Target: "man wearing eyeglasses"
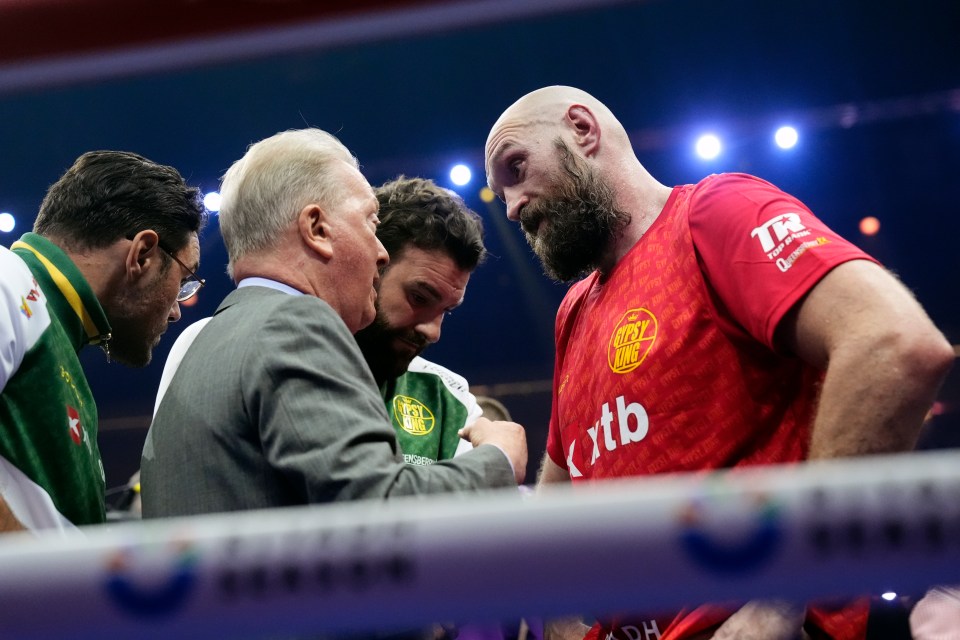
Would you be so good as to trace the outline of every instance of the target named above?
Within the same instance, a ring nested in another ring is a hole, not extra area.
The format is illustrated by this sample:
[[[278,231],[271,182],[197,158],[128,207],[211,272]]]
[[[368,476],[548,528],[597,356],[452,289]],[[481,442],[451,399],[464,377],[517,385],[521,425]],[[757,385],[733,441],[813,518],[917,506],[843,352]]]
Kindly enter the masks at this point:
[[[206,220],[198,189],[187,186],[177,171],[128,152],[100,151],[83,154],[48,191],[32,230],[7,249],[0,247],[0,394],[0,531],[66,529],[104,522],[104,473],[97,442],[98,411],[77,355],[85,345],[100,345],[108,359],[133,367],[145,366],[167,325],[180,319],[179,302],[191,297],[203,283],[195,274],[199,259],[198,233]]]

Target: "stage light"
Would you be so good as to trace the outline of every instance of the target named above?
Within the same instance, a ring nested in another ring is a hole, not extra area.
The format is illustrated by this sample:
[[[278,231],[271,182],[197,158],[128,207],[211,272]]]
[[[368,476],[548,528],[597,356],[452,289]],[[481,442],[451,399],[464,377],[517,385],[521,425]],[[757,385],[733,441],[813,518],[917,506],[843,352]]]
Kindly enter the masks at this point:
[[[7,212],[2,212],[0,215],[0,232],[7,233],[12,232],[16,225],[16,221],[13,215]]]
[[[789,149],[795,146],[798,141],[798,132],[793,126],[781,126],[775,133],[774,138],[777,145],[782,149]]]
[[[894,592],[889,592],[889,591],[882,594],[881,597],[885,600],[889,602],[894,600],[898,597],[896,593]]]
[[[702,158],[708,160],[716,158],[722,152],[722,144],[719,138],[713,134],[704,134],[696,141],[696,153]]]
[[[480,190],[479,195],[481,200],[485,203],[492,203],[496,199],[496,195],[490,188],[485,186]]]
[[[209,211],[214,213],[219,212],[221,204],[221,196],[218,192],[214,191],[206,194],[203,199],[204,206]]]
[[[450,179],[456,186],[463,186],[469,183],[472,177],[472,172],[465,164],[457,164],[450,170]]]
[[[867,216],[860,221],[859,228],[862,234],[868,236],[872,236],[877,234],[880,228],[880,222],[877,217]]]

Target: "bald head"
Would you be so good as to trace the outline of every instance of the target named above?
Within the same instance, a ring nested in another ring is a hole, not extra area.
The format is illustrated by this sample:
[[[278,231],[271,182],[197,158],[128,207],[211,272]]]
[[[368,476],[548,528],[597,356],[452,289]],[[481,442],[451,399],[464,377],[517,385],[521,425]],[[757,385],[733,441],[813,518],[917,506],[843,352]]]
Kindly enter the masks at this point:
[[[616,122],[616,119],[606,106],[591,95],[577,88],[557,85],[542,88],[526,94],[506,109],[494,125],[491,134],[504,124],[519,120],[528,125],[559,125],[562,121],[565,113],[569,107],[578,104],[583,106]]]
[[[624,127],[603,103],[580,89],[564,86],[550,86],[528,93],[506,109],[490,130],[485,149],[485,165],[489,187],[505,202],[507,219],[520,223],[525,236],[543,264],[546,274],[558,280],[571,280],[595,268],[604,271],[612,267],[657,216],[671,191],[652,178],[637,159]]]
[[[525,141],[531,136],[549,139],[563,138],[563,132],[575,132],[577,124],[571,117],[574,113],[585,113],[604,133],[605,142],[611,149],[619,152],[628,151],[632,154],[628,136],[623,126],[605,105],[587,92],[573,87],[556,85],[538,89],[523,96],[504,111],[490,130],[486,144],[486,169],[489,181],[493,164],[504,151],[503,143],[512,138],[520,137]]]

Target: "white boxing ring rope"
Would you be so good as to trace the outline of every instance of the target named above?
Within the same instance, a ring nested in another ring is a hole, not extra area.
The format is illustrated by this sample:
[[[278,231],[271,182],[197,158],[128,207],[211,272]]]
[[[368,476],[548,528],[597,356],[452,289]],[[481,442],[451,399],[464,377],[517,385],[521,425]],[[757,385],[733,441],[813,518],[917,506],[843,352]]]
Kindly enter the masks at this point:
[[[960,452],[937,452],[744,470],[736,473],[667,476],[552,491],[523,501],[512,492],[477,497],[449,496],[239,513],[88,528],[84,537],[34,539],[25,533],[0,537],[0,638],[218,638],[399,630],[438,621],[471,622],[578,613],[597,615],[618,611],[660,611],[691,603],[778,596],[800,602],[822,597],[876,594],[888,590],[917,595],[933,584],[960,584]]]

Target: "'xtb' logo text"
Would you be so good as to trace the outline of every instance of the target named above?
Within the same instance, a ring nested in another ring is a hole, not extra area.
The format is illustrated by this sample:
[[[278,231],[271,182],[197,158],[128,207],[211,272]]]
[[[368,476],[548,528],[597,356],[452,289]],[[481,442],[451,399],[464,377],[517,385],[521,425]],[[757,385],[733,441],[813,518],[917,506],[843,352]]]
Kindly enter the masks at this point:
[[[617,411],[616,415],[617,433],[620,438],[615,438],[613,426],[614,415],[606,401],[601,408],[601,417],[593,426],[587,429],[592,442],[592,454],[589,465],[593,466],[602,454],[600,445],[602,440],[604,451],[610,452],[616,449],[618,445],[622,446],[641,441],[646,437],[649,429],[649,422],[648,415],[645,409],[640,403],[634,402],[627,405],[624,396],[619,396],[615,399]],[[576,466],[573,459],[577,440],[573,440],[568,450],[567,465],[571,477],[582,477],[582,473]]]

